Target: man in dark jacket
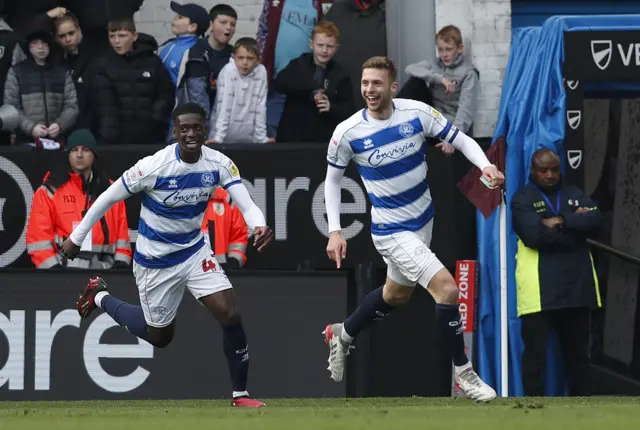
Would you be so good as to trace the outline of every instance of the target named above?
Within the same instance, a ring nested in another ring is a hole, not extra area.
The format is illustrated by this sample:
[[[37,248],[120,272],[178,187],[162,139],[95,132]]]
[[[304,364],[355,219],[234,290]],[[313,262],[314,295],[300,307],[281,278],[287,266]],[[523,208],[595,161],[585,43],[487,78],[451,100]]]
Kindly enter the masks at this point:
[[[110,39],[113,50],[105,55],[97,65],[90,98],[96,116],[98,143],[103,144],[159,144],[164,142],[168,131],[169,120],[175,99],[175,88],[168,72],[160,59],[155,53],[158,46],[154,38],[144,34],[137,34],[133,18],[114,19],[109,23]]]
[[[314,28],[310,45],[313,53],[304,54],[290,62],[276,77],[276,90],[286,96],[286,100],[277,138],[277,142],[286,142],[325,143],[329,141],[336,126],[355,112],[353,100],[351,80],[346,70],[333,60],[339,45],[339,31],[332,22],[322,21]]]
[[[577,187],[563,184],[561,179],[559,155],[548,149],[542,149],[533,153],[530,183],[516,192],[511,203],[513,228],[518,237],[516,276],[518,315],[521,319],[522,335],[524,346],[522,365],[524,392],[526,396],[545,396],[542,378],[550,330],[555,330],[559,339],[569,380],[570,395],[581,396],[589,394],[588,377],[589,353],[589,323],[590,309],[602,306],[596,274],[587,241],[588,237],[595,234],[602,222],[603,218],[596,204]]]

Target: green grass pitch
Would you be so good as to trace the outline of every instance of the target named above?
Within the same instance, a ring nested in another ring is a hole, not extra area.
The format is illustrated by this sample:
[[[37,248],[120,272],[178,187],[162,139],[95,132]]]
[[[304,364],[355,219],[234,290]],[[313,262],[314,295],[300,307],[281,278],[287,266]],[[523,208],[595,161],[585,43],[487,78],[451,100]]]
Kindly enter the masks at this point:
[[[478,404],[465,399],[437,398],[415,398],[324,399],[288,399],[266,400],[267,407],[255,410],[232,408],[227,400],[163,401],[115,401],[59,402],[0,402],[0,430],[17,430],[45,429],[56,430],[118,430],[122,429],[149,430],[169,429],[174,430],[224,430],[283,430],[287,429],[306,430],[328,429],[335,430],[372,430],[437,429],[494,430],[498,429],[521,430],[537,429],[558,430],[640,430],[640,398],[626,398],[606,397],[582,398],[499,399],[487,404]]]

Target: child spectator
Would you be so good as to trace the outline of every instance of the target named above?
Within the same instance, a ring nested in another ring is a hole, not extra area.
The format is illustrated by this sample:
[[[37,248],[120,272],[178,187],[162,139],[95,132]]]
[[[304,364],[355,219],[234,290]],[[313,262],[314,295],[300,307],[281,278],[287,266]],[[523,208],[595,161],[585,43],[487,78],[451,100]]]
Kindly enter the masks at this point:
[[[92,119],[90,106],[88,102],[88,84],[91,78],[91,67],[95,57],[92,51],[87,49],[80,26],[76,17],[68,11],[66,14],[54,20],[57,42],[63,50],[63,64],[70,73],[74,83],[77,95],[77,100],[79,111],[78,117],[76,121],[75,128],[90,128],[92,124]]]
[[[210,123],[209,143],[265,143],[269,141],[266,130],[266,112],[267,76],[265,67],[260,62],[260,53],[257,41],[252,38],[240,38],[234,46],[232,58],[227,65],[223,67],[218,77],[218,87],[214,112],[212,112]]]
[[[178,76],[178,89],[177,100],[178,104],[189,102],[194,102],[202,106],[209,116],[216,98],[216,82],[221,69],[229,62],[233,49],[229,42],[235,33],[237,14],[234,8],[225,4],[219,4],[211,8],[209,15],[209,39],[199,39],[195,45],[188,51],[183,75]]]
[[[350,76],[346,70],[334,61],[334,57],[339,47],[340,32],[332,22],[320,21],[313,31],[310,45],[313,53],[306,53],[293,60],[276,76],[276,90],[286,96],[285,106],[279,128],[277,142],[312,143],[329,142],[336,126],[355,112]]]
[[[176,105],[187,102],[191,100],[186,78],[184,79],[187,61],[190,50],[204,34],[209,25],[209,16],[207,12],[202,6],[192,3],[181,5],[171,0],[170,7],[176,14],[172,21],[172,32],[176,37],[166,42],[161,48],[159,56],[167,69],[176,88]],[[173,124],[169,118],[168,142],[173,142]],[[206,88],[203,84],[196,92],[206,96]],[[208,103],[204,106],[205,110],[209,107]]]
[[[156,41],[152,36],[137,33],[133,18],[122,18],[109,21],[109,40],[113,50],[107,53],[96,67],[96,73],[93,83],[92,101],[97,117],[97,136],[99,144],[157,144],[165,142],[169,126],[169,117],[175,102],[175,89],[168,71],[155,53],[158,47]]]
[[[74,126],[78,112],[76,91],[70,73],[56,60],[54,55],[50,55],[53,44],[53,35],[50,31],[51,20],[46,15],[35,18],[27,34],[23,49],[27,56],[25,60],[11,67],[7,76],[4,93],[4,103],[15,107],[20,115],[20,121],[15,133],[15,144],[33,144],[39,148],[58,149],[63,141],[64,135]]]
[[[409,77],[423,79],[429,87],[433,98],[433,106],[459,129],[466,134],[470,134],[477,103],[479,72],[471,62],[464,54],[464,47],[460,30],[452,24],[443,28],[436,34],[436,45],[438,53],[438,58],[431,60],[427,60],[407,66],[406,72]]]
[[[203,36],[209,24],[209,18],[205,9],[201,6],[193,3],[181,5],[172,0],[170,6],[172,11],[176,13],[172,21],[171,31],[176,37],[166,42],[160,51],[159,56],[167,69],[168,70],[174,84],[177,85],[179,73],[183,63],[186,52],[195,45],[199,37]]]

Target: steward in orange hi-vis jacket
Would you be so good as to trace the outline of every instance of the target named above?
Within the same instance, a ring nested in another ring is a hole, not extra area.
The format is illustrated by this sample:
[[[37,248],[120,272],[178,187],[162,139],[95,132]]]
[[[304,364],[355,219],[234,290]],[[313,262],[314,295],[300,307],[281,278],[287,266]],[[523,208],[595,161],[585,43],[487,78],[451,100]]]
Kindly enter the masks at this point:
[[[248,241],[248,228],[240,210],[231,200],[229,193],[219,186],[210,199],[203,219],[202,230],[205,236],[211,245],[217,259],[225,270],[242,267],[247,261],[246,252]]]
[[[35,191],[26,236],[27,250],[37,269],[45,269],[63,267],[93,269],[109,269],[113,267],[127,267],[131,264],[132,254],[127,222],[125,204],[121,202],[112,207],[94,227],[83,243],[78,257],[71,261],[66,259],[58,252],[63,240],[68,237],[97,197],[110,186],[111,182],[104,172],[100,171],[94,162],[96,156],[96,144],[92,134],[87,130],[80,129],[74,132],[67,140],[68,163],[47,173],[42,185]]]

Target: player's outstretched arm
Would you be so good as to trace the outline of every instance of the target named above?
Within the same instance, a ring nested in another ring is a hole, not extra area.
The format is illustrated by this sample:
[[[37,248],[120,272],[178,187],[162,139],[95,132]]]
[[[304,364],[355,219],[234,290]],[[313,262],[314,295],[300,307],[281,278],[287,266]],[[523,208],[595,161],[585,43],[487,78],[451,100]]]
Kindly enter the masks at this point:
[[[262,251],[273,239],[273,233],[270,228],[266,225],[266,221],[264,215],[254,202],[243,183],[239,181],[226,188],[232,199],[240,210],[249,229],[254,232],[254,246],[258,248],[258,251]]]
[[[329,240],[326,251],[329,259],[336,262],[336,268],[341,268],[341,262],[346,256],[347,246],[346,241],[342,235],[340,221],[341,189],[341,181],[344,174],[344,169],[328,165],[325,181],[325,201],[329,230]]]
[[[72,259],[78,254],[81,245],[87,235],[91,230],[95,223],[99,221],[113,205],[131,196],[131,194],[125,187],[122,180],[117,180],[106,190],[99,196],[87,212],[80,223],[73,231],[69,237],[64,242],[62,246],[62,252],[67,258]]]

